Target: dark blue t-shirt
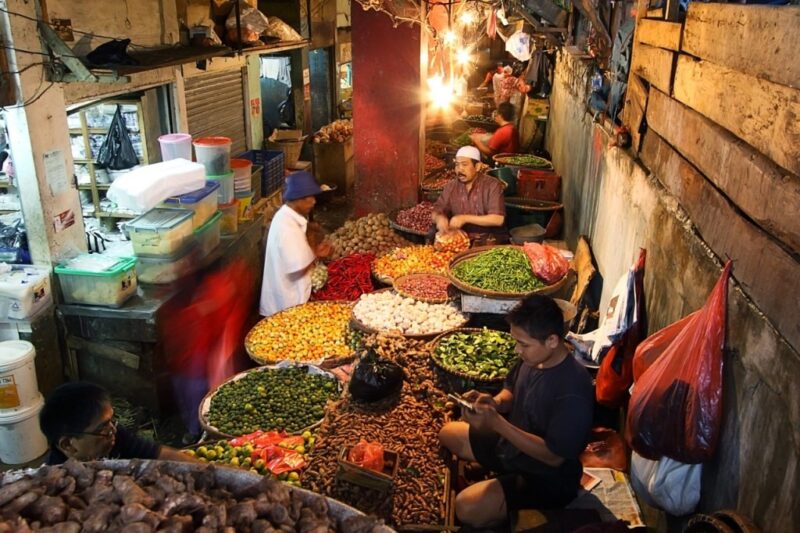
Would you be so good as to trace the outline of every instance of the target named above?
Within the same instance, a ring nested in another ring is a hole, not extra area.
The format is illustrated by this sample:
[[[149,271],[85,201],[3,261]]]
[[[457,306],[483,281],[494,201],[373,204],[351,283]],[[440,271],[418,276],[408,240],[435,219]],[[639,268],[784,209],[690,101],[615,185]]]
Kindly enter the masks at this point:
[[[512,444],[501,437],[496,450],[502,462],[511,470],[570,480],[580,477],[581,467],[578,458],[589,438],[593,416],[594,394],[591,378],[584,366],[568,355],[564,361],[554,367],[546,369],[537,369],[520,361],[507,376],[504,387],[513,393],[513,403],[508,419],[514,426],[543,438],[549,451],[565,459],[562,465],[556,468],[547,465],[523,453]]]
[[[141,437],[119,425],[116,432],[115,444],[106,458],[111,459],[156,459],[160,451],[160,445],[152,441]],[[68,459],[58,448],[52,448],[45,464],[52,465],[62,464]]]

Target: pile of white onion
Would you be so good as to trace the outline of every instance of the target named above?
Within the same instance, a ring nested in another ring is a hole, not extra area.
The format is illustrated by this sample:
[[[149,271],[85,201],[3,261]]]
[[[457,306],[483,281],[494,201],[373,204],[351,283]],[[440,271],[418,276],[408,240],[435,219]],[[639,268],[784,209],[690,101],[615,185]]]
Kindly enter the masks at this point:
[[[354,308],[354,317],[365,326],[371,329],[382,332],[397,332],[408,335],[422,335],[443,332],[462,326],[467,319],[459,310],[457,306],[451,303],[443,304],[431,304],[414,300],[400,295],[391,290],[362,295]]]

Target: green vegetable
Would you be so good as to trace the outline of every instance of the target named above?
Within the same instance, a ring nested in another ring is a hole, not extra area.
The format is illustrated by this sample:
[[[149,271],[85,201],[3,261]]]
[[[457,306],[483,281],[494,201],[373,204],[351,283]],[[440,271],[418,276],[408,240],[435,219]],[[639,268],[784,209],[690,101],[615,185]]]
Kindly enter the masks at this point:
[[[242,435],[258,430],[284,430],[294,432],[318,422],[323,416],[327,401],[336,397],[338,393],[336,381],[326,376],[309,374],[303,366],[252,372],[240,380],[228,383],[220,387],[212,399],[208,415],[209,422],[222,432],[233,435]]]
[[[489,379],[505,377],[517,361],[515,350],[516,341],[507,333],[485,329],[480,332],[456,333],[447,336],[440,340],[435,350],[434,356],[445,368],[463,373],[478,379]]]
[[[522,251],[514,248],[494,248],[475,257],[464,261],[455,266],[453,272],[456,278],[467,284],[480,289],[498,292],[524,294],[546,286],[544,282],[535,276],[532,271],[527,257]]]
[[[552,164],[545,159],[531,155],[514,155],[497,159],[497,162],[503,164],[526,167],[543,168],[549,168]]]

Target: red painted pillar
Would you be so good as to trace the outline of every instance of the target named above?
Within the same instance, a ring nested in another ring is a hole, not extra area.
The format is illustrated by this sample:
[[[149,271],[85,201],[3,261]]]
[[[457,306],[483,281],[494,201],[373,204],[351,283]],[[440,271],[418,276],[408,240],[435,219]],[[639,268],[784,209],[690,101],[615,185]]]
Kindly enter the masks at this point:
[[[420,26],[399,25],[396,29],[387,15],[373,11],[364,11],[355,1],[352,8],[353,99],[355,178],[355,207],[357,215],[415,204],[417,200],[420,166],[420,139],[421,117]]]

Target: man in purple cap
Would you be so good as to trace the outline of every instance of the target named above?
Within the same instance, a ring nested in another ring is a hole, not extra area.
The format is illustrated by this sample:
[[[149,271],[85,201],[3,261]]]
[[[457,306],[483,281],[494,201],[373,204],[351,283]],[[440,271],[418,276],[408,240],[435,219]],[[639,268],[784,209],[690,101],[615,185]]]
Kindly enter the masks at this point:
[[[316,258],[329,256],[332,250],[330,243],[307,237],[308,227],[308,217],[316,203],[316,196],[322,192],[313,175],[304,171],[291,173],[286,179],[283,195],[284,205],[277,211],[270,225],[267,241],[260,304],[260,315],[268,317],[285,309],[308,302],[311,292],[311,271]]]

